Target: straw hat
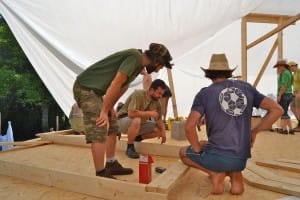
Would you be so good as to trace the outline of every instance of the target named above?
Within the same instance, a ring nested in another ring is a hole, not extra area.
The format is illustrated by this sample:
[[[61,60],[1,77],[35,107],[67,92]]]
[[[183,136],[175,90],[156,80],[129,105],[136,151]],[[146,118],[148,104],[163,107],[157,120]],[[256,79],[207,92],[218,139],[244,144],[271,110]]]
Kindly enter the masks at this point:
[[[287,63],[290,67],[293,66],[297,66],[299,64],[293,61],[291,61]]]
[[[211,71],[229,71],[233,72],[236,68],[236,67],[232,69],[229,68],[228,62],[225,54],[213,54],[211,58],[209,68],[207,69],[201,68],[204,72]]]
[[[279,59],[275,65],[274,64],[273,68],[277,68],[279,66],[283,66],[287,68],[290,66],[288,65],[286,59]]]

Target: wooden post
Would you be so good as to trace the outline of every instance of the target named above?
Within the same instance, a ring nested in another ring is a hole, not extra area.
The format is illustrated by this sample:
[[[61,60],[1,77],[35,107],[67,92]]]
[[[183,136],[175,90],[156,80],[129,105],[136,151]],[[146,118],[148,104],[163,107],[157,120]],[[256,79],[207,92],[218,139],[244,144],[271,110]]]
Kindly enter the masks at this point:
[[[280,25],[266,34],[254,41],[248,45],[247,44],[247,49],[249,49],[261,42],[265,40],[282,30],[288,26],[292,24],[300,19],[300,13],[296,15],[285,21]]]
[[[242,52],[241,56],[242,68],[242,79],[243,81],[247,81],[247,47],[247,23],[245,17],[243,17],[241,23],[241,52]]]
[[[257,87],[258,84],[264,72],[272,57],[277,46],[278,42],[278,40],[275,40],[275,41],[265,61],[253,85],[253,87]]]
[[[279,31],[281,32],[278,32],[278,36],[277,40],[278,42],[278,59],[282,59],[283,57],[283,31]],[[282,17],[279,18],[278,27],[279,27],[281,26],[283,21]]]
[[[172,93],[172,97],[171,97],[173,109],[174,118],[176,119],[178,118],[178,114],[176,102],[174,87],[172,75],[171,69],[167,69],[168,78],[170,89]]]
[[[59,116],[56,116],[56,131],[59,131]]]

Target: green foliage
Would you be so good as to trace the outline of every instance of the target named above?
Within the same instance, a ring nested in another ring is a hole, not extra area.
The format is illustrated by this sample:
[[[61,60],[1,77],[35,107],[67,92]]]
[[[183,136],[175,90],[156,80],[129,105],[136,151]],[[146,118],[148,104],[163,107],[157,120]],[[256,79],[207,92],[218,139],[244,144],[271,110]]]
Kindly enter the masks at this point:
[[[33,138],[35,133],[40,132],[42,126],[41,121],[42,111],[42,107],[46,105],[49,109],[49,118],[50,126],[53,126],[52,121],[55,121],[55,115],[63,116],[63,113],[47,89],[42,82],[19,45],[6,23],[0,14],[0,111],[2,115],[2,124],[6,125],[6,121],[18,122],[17,128],[15,124],[12,129],[22,131],[21,134],[29,134],[24,132],[30,131],[31,136],[20,135],[14,136],[21,140]]]

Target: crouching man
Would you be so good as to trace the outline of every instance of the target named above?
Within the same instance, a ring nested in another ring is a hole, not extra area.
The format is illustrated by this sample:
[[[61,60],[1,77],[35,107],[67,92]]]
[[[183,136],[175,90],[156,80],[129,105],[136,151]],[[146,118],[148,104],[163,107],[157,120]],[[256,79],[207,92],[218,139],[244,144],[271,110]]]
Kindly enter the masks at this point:
[[[147,139],[156,137],[161,138],[161,143],[165,143],[166,140],[164,124],[162,120],[161,111],[161,105],[159,101],[164,93],[167,87],[164,81],[157,79],[152,82],[152,84],[148,90],[136,90],[129,96],[119,112],[118,113],[118,122],[121,132],[127,134],[128,138],[126,154],[129,158],[139,158],[139,154],[135,150],[134,145],[134,141],[142,141],[143,139]]]
[[[267,129],[282,115],[283,111],[281,107],[274,101],[258,92],[254,87],[243,81],[227,79],[232,77],[233,69],[229,68],[225,54],[214,54],[211,58],[209,69],[203,69],[206,77],[212,80],[212,84],[199,92],[194,99],[193,105],[185,126],[186,133],[190,146],[181,148],[179,153],[182,162],[189,166],[196,168],[208,173],[213,185],[212,194],[221,194],[224,190],[223,185],[225,176],[230,176],[231,188],[230,192],[233,194],[242,194],[244,190],[243,179],[241,171],[245,168],[247,159],[251,157],[251,148],[259,131]],[[199,141],[196,132],[196,128],[199,118],[204,115],[205,116],[208,141]],[[251,119],[253,107],[258,107],[266,110],[267,114],[262,119],[260,123],[251,130]]]

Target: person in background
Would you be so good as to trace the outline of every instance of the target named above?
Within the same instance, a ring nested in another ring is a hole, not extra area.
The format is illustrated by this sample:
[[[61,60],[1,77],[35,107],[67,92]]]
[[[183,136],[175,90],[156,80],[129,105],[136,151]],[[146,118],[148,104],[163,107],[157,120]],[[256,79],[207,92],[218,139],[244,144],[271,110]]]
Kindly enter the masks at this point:
[[[116,178],[112,175],[118,175],[133,174],[132,168],[124,168],[115,157],[116,139],[119,129],[115,116],[112,113],[115,104],[128,88],[129,84],[145,69],[148,73],[157,72],[164,67],[172,68],[171,62],[172,58],[168,50],[163,44],[151,43],[148,50],[143,51],[139,49],[128,49],[113,54],[95,63],[78,75],[74,84],[73,89],[74,98],[83,112],[85,137],[87,143],[91,143],[91,148],[96,174],[98,176],[109,178]],[[106,156],[106,164],[105,161],[105,154]]]
[[[230,192],[237,195],[242,194],[244,190],[243,177],[241,172],[246,166],[247,159],[251,157],[251,149],[259,132],[271,126],[282,114],[283,110],[276,102],[260,93],[248,83],[242,81],[229,79],[232,75],[233,69],[229,68],[228,62],[225,54],[213,54],[211,58],[209,68],[207,69],[201,68],[205,73],[205,77],[211,79],[212,84],[205,88],[202,88],[199,93],[195,96],[192,107],[185,126],[186,136],[191,146],[182,147],[179,152],[180,158],[184,164],[201,170],[208,173],[213,185],[212,194],[222,194],[224,191],[224,180],[226,176],[230,176],[231,186]],[[253,107],[259,107],[266,110],[267,114],[262,118],[261,122],[251,129],[251,120]],[[203,140],[199,141],[196,129],[199,119],[205,115],[206,127],[208,140]]]
[[[71,109],[71,111],[69,115],[69,122],[71,126],[71,129],[77,134],[84,134],[83,116],[83,112],[82,111],[79,107],[77,103],[74,103]]]
[[[283,115],[281,117],[280,124],[281,130],[280,128],[279,133],[284,134],[294,134],[294,130],[292,128],[290,117],[288,113],[289,106],[293,99],[292,82],[292,74],[290,70],[289,69],[289,65],[287,65],[286,60],[281,59],[283,60],[278,60],[276,64],[272,67],[277,69],[278,80],[277,95],[277,101],[282,107],[284,111]]]
[[[169,87],[167,85],[167,88],[163,96],[160,100],[160,101],[162,108],[162,118],[164,123],[166,123],[166,119],[168,104],[170,97],[172,97],[172,93]],[[143,88],[144,90],[148,90],[152,82],[152,78],[151,74],[149,74],[145,71],[141,73],[143,76]]]
[[[136,90],[128,97],[120,111],[118,113],[118,121],[121,132],[127,134],[128,138],[126,154],[129,158],[139,158],[139,155],[136,151],[134,145],[134,141],[142,141],[143,139],[147,139],[156,137],[161,138],[161,144],[165,143],[166,139],[165,130],[161,115],[161,105],[159,101],[162,97],[167,87],[164,81],[157,79],[153,81],[148,90]]]
[[[293,130],[297,132],[300,132],[300,70],[297,63],[293,61],[290,61],[289,63],[288,61],[289,69],[293,74],[293,91],[294,97],[291,104],[290,103],[291,110],[295,116],[297,120],[297,125]]]

